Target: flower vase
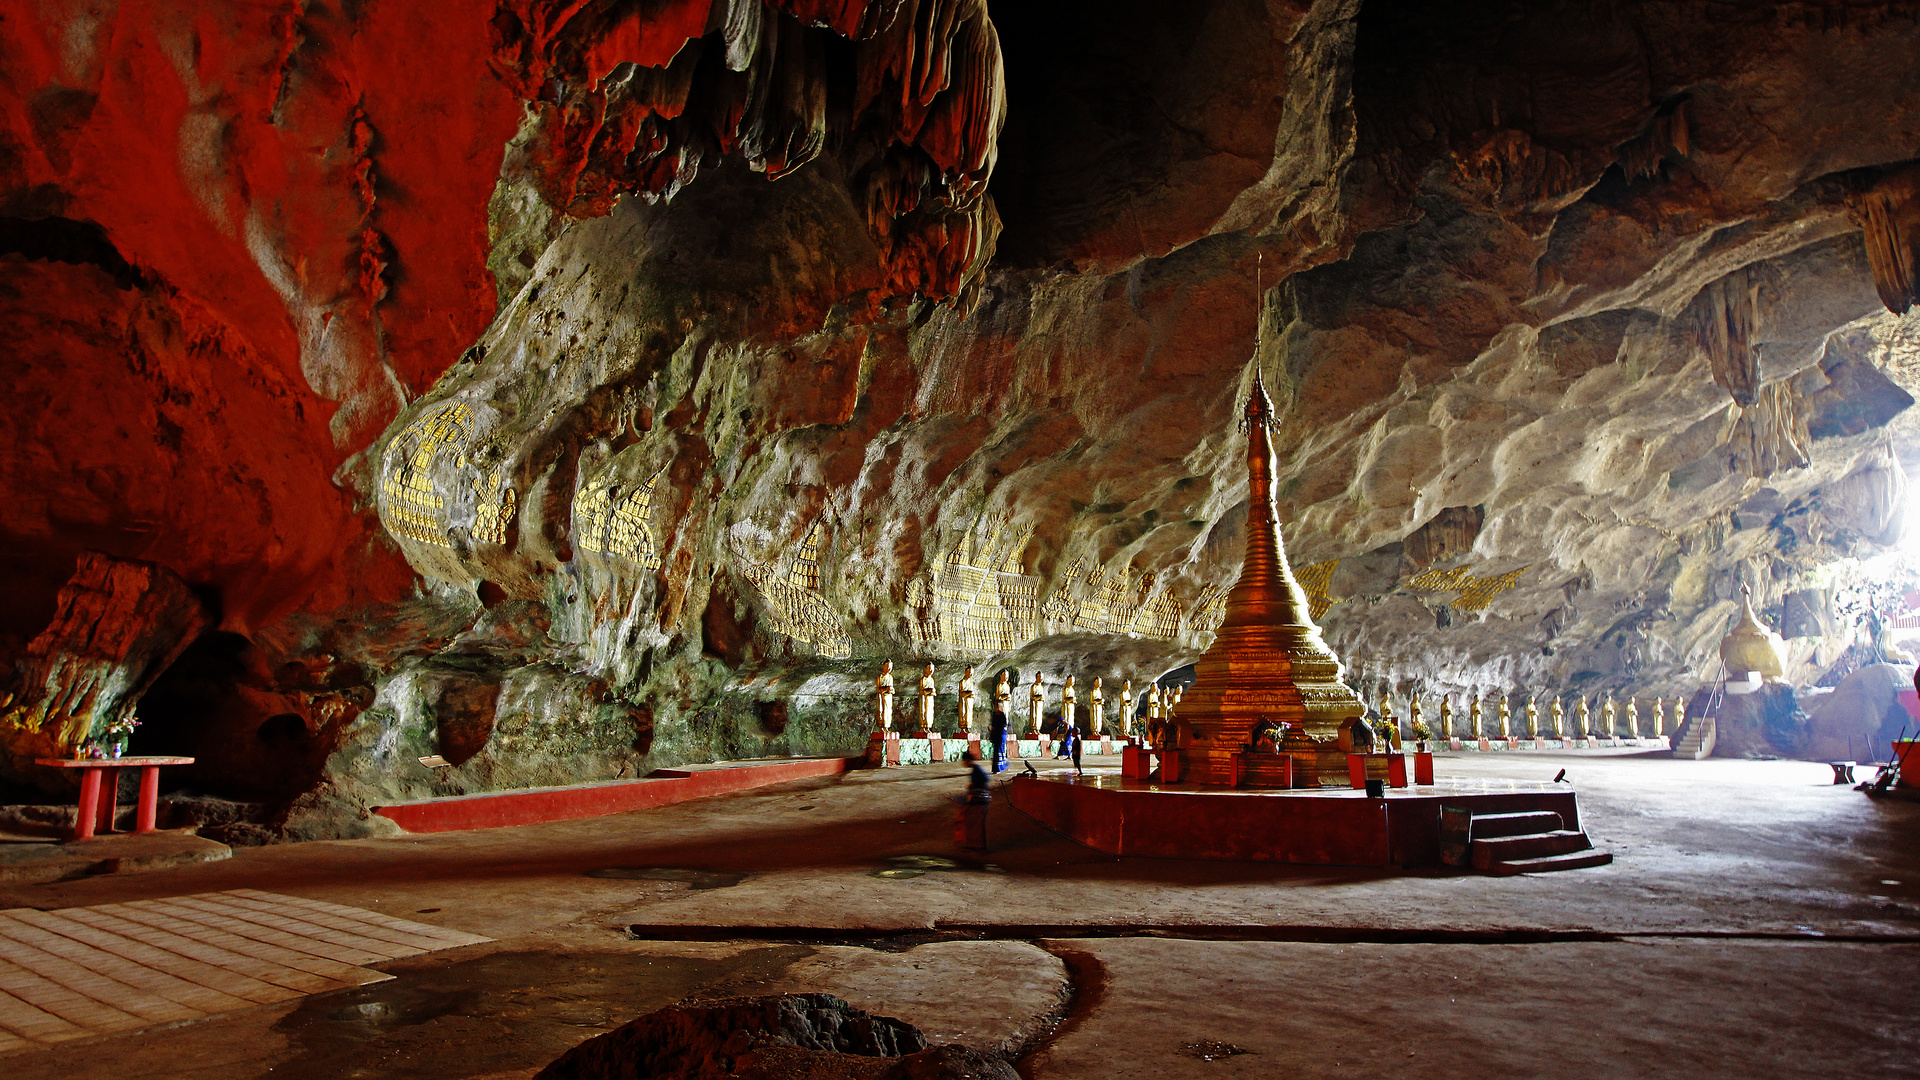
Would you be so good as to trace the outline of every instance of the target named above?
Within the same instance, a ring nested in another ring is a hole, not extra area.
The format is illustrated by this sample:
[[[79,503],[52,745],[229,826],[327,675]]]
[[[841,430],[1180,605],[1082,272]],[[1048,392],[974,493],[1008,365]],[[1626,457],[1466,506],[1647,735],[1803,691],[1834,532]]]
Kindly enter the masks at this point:
[[[115,759],[121,758],[124,755],[127,748],[127,738],[123,736],[113,740],[110,745],[109,750],[109,756]]]

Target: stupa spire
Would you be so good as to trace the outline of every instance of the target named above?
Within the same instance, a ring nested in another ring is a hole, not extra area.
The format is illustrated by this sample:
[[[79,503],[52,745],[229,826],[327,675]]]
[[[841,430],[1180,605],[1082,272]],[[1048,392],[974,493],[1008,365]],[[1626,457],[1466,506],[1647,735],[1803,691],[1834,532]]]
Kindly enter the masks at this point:
[[[1342,668],[1310,618],[1307,602],[1287,563],[1277,513],[1272,433],[1278,422],[1257,369],[1239,425],[1247,440],[1247,465],[1250,488],[1243,567],[1225,602],[1226,613],[1213,644],[1196,664],[1196,681],[1178,724],[1182,777],[1201,783],[1272,786],[1288,783],[1318,783],[1322,773],[1345,782],[1344,733],[1365,710],[1356,694],[1341,681]],[[1252,732],[1275,723],[1286,729],[1283,755],[1253,753]]]

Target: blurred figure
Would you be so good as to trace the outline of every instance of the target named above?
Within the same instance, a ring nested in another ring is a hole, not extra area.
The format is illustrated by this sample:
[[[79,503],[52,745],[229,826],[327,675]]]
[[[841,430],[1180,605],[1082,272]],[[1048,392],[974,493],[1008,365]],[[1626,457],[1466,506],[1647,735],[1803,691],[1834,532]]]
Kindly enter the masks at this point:
[[[956,843],[965,851],[986,852],[986,813],[991,800],[990,776],[979,764],[979,758],[969,750],[962,754],[961,761],[969,766],[967,793],[954,800],[960,804],[956,832]]]
[[[992,712],[990,728],[990,738],[995,774],[1007,768],[1007,752],[1008,720],[1004,710],[997,708]]]

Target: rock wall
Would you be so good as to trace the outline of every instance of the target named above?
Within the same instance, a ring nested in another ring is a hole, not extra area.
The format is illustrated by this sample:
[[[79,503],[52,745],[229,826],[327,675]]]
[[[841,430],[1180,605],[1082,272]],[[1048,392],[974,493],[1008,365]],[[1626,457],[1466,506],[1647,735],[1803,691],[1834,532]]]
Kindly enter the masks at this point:
[[[1285,540],[1328,637],[1365,693],[1681,694],[1710,678],[1743,581],[1789,641],[1791,680],[1837,682],[1865,648],[1835,597],[1902,538],[1920,375],[1912,302],[1918,27],[1907,9],[1884,5],[1258,3],[1019,5],[659,1],[452,11],[433,29],[322,10],[216,31],[160,8],[123,6],[84,34],[53,14],[8,38],[9,55],[35,58],[8,109],[10,214],[98,229],[99,259],[51,264],[20,243],[6,273],[75,276],[221,330],[207,361],[234,365],[207,392],[275,378],[301,421],[259,435],[286,444],[259,498],[265,524],[161,558],[235,611],[152,692],[152,737],[205,747],[203,781],[303,798],[292,831],[328,835],[381,799],[620,775],[701,757],[857,750],[877,661],[938,662],[944,717],[961,668],[1147,681],[1198,655],[1237,567],[1245,491],[1230,420],[1257,367],[1276,394]],[[280,589],[274,515],[318,514],[312,584]],[[48,567],[85,546],[49,507],[9,542]],[[182,470],[219,473],[228,418],[187,410]],[[147,72],[123,56],[149,24],[198,62]],[[185,507],[147,519],[88,488],[97,519],[195,534]],[[141,128],[124,119],[139,86],[183,87],[171,112]],[[68,301],[25,299],[45,341],[75,340]],[[127,190],[115,139],[157,161],[158,195]],[[449,77],[384,62],[420,42],[438,43]],[[453,117],[443,140],[381,106],[403,100]],[[371,511],[420,584],[403,597],[392,551],[362,544]],[[179,133],[218,121],[218,153],[177,153]],[[94,347],[114,385],[135,379],[125,348]],[[295,180],[239,184],[270,160]],[[437,779],[412,760],[429,752],[458,763]]]

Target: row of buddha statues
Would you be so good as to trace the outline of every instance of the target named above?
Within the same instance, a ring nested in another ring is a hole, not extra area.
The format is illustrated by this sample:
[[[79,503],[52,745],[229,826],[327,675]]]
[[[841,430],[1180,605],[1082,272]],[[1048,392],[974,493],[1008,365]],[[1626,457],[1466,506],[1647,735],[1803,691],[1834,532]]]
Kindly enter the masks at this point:
[[[1409,696],[1405,719],[1396,715],[1390,696],[1379,700],[1380,719],[1369,722],[1394,743],[1404,734],[1415,739],[1488,739],[1641,736],[1647,732],[1641,713],[1641,698],[1629,697],[1622,704],[1610,695],[1598,697],[1598,726],[1587,695],[1576,696],[1570,713],[1563,697],[1552,697],[1543,716],[1535,695],[1525,697],[1522,717],[1515,719],[1510,695],[1495,695],[1491,717],[1484,714],[1481,694],[1468,696],[1468,712],[1456,733],[1452,694],[1441,695],[1436,725],[1426,726],[1420,694]],[[1103,679],[1096,676],[1087,695],[1087,736],[1131,738],[1136,714],[1141,712],[1152,729],[1172,720],[1183,688],[1149,685],[1140,710],[1131,679],[1125,680],[1110,712]],[[1010,733],[1023,730],[1030,737],[1048,733],[1049,702],[1053,693],[1039,672],[1025,688],[1024,729],[1016,723],[1015,692],[1003,670],[992,692],[992,709],[1006,716]],[[964,737],[979,731],[975,719],[978,694],[974,668],[969,666],[953,691],[958,701],[955,733]],[[927,664],[919,681],[915,727],[920,733],[937,731],[936,700],[939,692],[933,664]],[[875,682],[875,722],[881,731],[894,730],[896,688],[890,660],[885,662]],[[1662,697],[1650,698],[1652,736],[1669,736],[1684,717],[1684,699],[1676,695],[1670,704]],[[1058,716],[1075,720],[1081,693],[1072,674],[1058,688]]]
[[[1598,697],[1600,716],[1597,728],[1586,695],[1576,696],[1573,713],[1568,714],[1563,697],[1553,697],[1543,719],[1535,696],[1526,696],[1522,721],[1516,726],[1509,695],[1496,696],[1493,718],[1483,717],[1482,697],[1476,693],[1469,697],[1469,710],[1462,730],[1455,733],[1452,695],[1441,695],[1436,726],[1429,737],[1447,741],[1453,738],[1486,739],[1587,737],[1641,737],[1645,731],[1641,715],[1640,698],[1630,697],[1621,706],[1612,695]],[[1677,695],[1671,700],[1671,723],[1666,699],[1651,697],[1652,736],[1669,736],[1685,716],[1685,700]],[[1420,695],[1409,697],[1406,721],[1409,735],[1419,738],[1425,725]],[[1391,697],[1382,697],[1379,708],[1382,717],[1374,725],[1388,727],[1390,735],[1397,736],[1401,718],[1394,716]]]
[[[1109,734],[1124,738],[1132,737],[1137,705],[1132,679],[1125,680],[1119,693],[1113,700],[1111,717],[1103,678],[1095,677],[1087,696],[1087,736],[1096,738]],[[1048,705],[1052,692],[1039,672],[1025,689],[1024,730],[1029,738],[1047,733]],[[963,737],[980,731],[975,722],[977,696],[975,669],[969,665],[954,692],[958,700],[955,733]],[[891,661],[886,661],[875,683],[875,721],[880,731],[893,731],[895,721],[895,686]],[[933,664],[927,664],[919,681],[916,718],[918,732],[938,731],[935,703],[938,693]],[[1154,683],[1145,693],[1145,717],[1151,726],[1170,719],[1183,691],[1178,687],[1163,688]],[[1021,730],[1015,723],[1014,694],[1007,671],[1002,671],[992,693],[992,710],[1006,716],[1009,732]],[[1074,676],[1069,675],[1058,689],[1059,717],[1075,718],[1081,695]]]

